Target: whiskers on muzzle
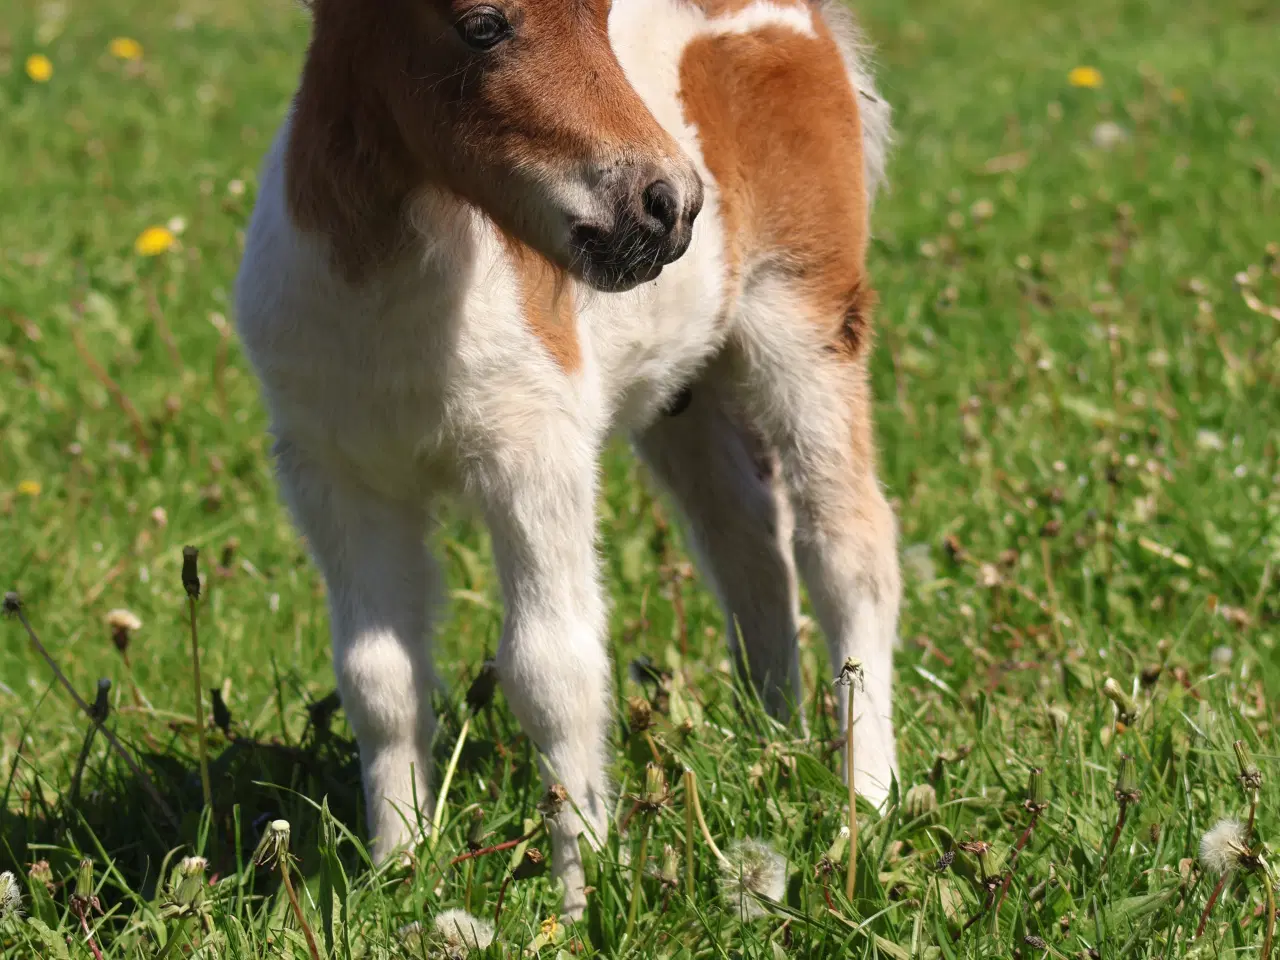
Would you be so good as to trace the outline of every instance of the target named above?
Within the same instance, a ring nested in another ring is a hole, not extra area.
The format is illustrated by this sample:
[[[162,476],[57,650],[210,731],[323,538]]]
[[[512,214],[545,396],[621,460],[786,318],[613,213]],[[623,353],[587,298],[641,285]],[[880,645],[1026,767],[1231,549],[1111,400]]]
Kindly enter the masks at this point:
[[[639,177],[625,188],[612,190],[611,215],[603,222],[584,220],[573,225],[570,242],[573,258],[571,269],[590,285],[604,291],[622,291],[655,279],[665,266],[680,258],[687,250],[691,240],[693,225],[702,207],[703,187],[695,173],[690,184],[682,190],[668,179],[653,176]]]

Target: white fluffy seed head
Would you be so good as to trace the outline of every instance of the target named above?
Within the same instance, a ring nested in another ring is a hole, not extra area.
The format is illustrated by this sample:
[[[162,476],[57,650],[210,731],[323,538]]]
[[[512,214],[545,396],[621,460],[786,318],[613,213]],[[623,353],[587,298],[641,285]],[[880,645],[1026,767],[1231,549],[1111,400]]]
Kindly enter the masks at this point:
[[[1202,838],[1200,846],[1200,859],[1204,866],[1213,873],[1224,874],[1238,867],[1247,851],[1244,827],[1235,819],[1221,819]]]
[[[198,856],[190,856],[182,859],[179,864],[178,871],[181,876],[186,877],[198,876],[204,874],[208,866],[208,862],[206,858]]]
[[[106,624],[114,631],[122,630],[128,632],[136,631],[142,628],[142,621],[137,615],[126,609],[117,608],[108,612],[106,616]]]
[[[439,943],[449,960],[463,960],[470,952],[483,950],[491,944],[494,938],[494,928],[492,924],[459,909],[451,909],[442,912],[434,918],[434,927]]]
[[[756,897],[779,902],[784,899],[787,872],[785,859],[764,842],[748,839],[735,842],[727,851],[727,862],[721,864],[721,890],[730,906],[745,920],[765,915],[769,908]]]
[[[12,872],[6,871],[0,874],[0,920],[13,916],[20,916],[22,911],[22,899],[21,890],[15,876]]]

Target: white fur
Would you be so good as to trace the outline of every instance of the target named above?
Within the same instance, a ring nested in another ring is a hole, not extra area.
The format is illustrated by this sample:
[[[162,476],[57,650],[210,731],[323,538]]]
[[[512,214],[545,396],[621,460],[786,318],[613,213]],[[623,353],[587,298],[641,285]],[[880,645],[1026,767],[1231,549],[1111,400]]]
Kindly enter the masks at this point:
[[[752,33],[767,27],[785,27],[808,37],[816,36],[811,11],[807,8],[791,6],[781,6],[766,2],[758,2],[727,16],[707,20],[707,32],[715,35]]]
[[[287,120],[267,160],[236,292],[238,329],[263,385],[277,443],[280,486],[329,586],[336,674],[343,703],[360,746],[372,833],[381,855],[415,835],[429,806],[431,618],[442,596],[427,547],[432,500],[454,492],[478,507],[490,528],[507,609],[497,668],[511,708],[543,756],[547,779],[564,784],[579,813],[564,812],[556,823],[554,868],[566,885],[565,911],[578,914],[585,903],[576,837],[585,826],[596,839],[607,833],[606,739],[610,711],[605,602],[594,541],[598,456],[611,431],[626,430],[687,519],[697,555],[743,641],[733,643],[773,713],[784,715],[800,694],[795,645],[798,609],[797,558],[806,576],[835,664],[854,654],[867,664],[867,707],[857,726],[858,785],[871,798],[882,797],[895,768],[889,693],[898,599],[892,520],[872,470],[850,447],[852,417],[838,399],[864,389],[797,332],[809,328],[792,289],[767,278],[740,291],[724,289],[724,239],[716,189],[680,107],[677,85],[680,50],[700,33],[747,32],[769,24],[814,34],[810,10],[759,2],[717,22],[679,0],[614,0],[609,30],[627,78],[703,175],[707,197],[689,251],[655,281],[625,294],[575,292],[582,367],[567,376],[524,320],[515,275],[486,219],[429,192],[416,201],[411,219],[422,240],[416,251],[353,287],[332,270],[323,241],[294,228],[284,203],[283,165]],[[866,132],[869,189],[882,175],[888,112],[872,109]],[[676,391],[692,382],[694,402],[679,418],[659,414]],[[844,46],[852,81],[875,96],[856,45]]]

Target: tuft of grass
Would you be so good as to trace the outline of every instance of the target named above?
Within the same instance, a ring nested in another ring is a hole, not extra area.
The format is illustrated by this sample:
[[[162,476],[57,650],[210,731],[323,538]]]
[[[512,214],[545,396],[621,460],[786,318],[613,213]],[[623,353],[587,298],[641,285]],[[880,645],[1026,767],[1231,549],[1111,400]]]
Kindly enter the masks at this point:
[[[365,845],[356,753],[332,692],[323,586],[275,497],[260,400],[225,316],[260,159],[287,105],[306,38],[305,11],[291,0],[17,1],[0,12],[0,200],[0,589],[20,591],[29,620],[81,702],[77,706],[15,620],[0,625],[0,875],[7,871],[0,934],[5,958],[344,958],[571,956],[691,958],[1078,956],[1157,958],[1260,953],[1274,926],[1280,610],[1280,347],[1280,81],[1273,66],[1280,14],[1263,0],[1193,0],[1174,9],[1106,2],[858,3],[899,125],[891,191],[877,203],[871,267],[882,305],[873,371],[883,476],[900,516],[906,584],[896,690],[902,784],[883,814],[846,801],[832,672],[814,635],[801,636],[809,734],[773,726],[731,676],[721,619],[705,589],[686,578],[686,550],[632,459],[611,449],[600,509],[620,718],[634,699],[651,707],[646,723],[614,730],[618,796],[642,796],[649,763],[677,790],[674,809],[646,813],[630,832],[583,853],[593,891],[582,923],[566,924],[546,870],[534,752],[500,697],[462,697],[471,682],[484,689],[502,612],[487,541],[471,519],[445,516],[439,539],[454,600],[437,642],[445,684],[438,693],[437,830],[414,856],[376,868]],[[722,895],[722,863],[746,841],[766,842],[786,868],[781,897],[748,912]],[[212,689],[213,726],[190,701],[189,609],[178,587],[184,544],[203,555],[199,681]],[[1251,867],[1213,874],[1199,862],[1200,841],[1220,820],[1238,820]],[[265,829],[281,819],[291,823],[289,872],[257,868],[253,854]],[[685,852],[683,883],[671,883],[666,849]],[[843,896],[854,853],[847,816],[857,825],[855,890]],[[214,805],[203,802],[201,732]]]

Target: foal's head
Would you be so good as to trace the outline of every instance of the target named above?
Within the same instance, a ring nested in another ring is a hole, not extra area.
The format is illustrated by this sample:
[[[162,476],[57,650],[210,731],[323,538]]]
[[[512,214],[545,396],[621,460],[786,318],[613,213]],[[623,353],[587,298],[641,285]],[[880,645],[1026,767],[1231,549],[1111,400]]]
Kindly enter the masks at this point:
[[[306,119],[310,137],[325,142],[294,165],[314,169],[326,162],[374,173],[386,190],[436,185],[449,189],[482,210],[505,231],[600,290],[624,290],[648,280],[685,251],[702,201],[702,185],[693,164],[651,115],[615,60],[608,33],[609,0],[312,0],[315,28],[294,126]],[[350,187],[350,174],[334,173],[330,190],[340,204]]]

